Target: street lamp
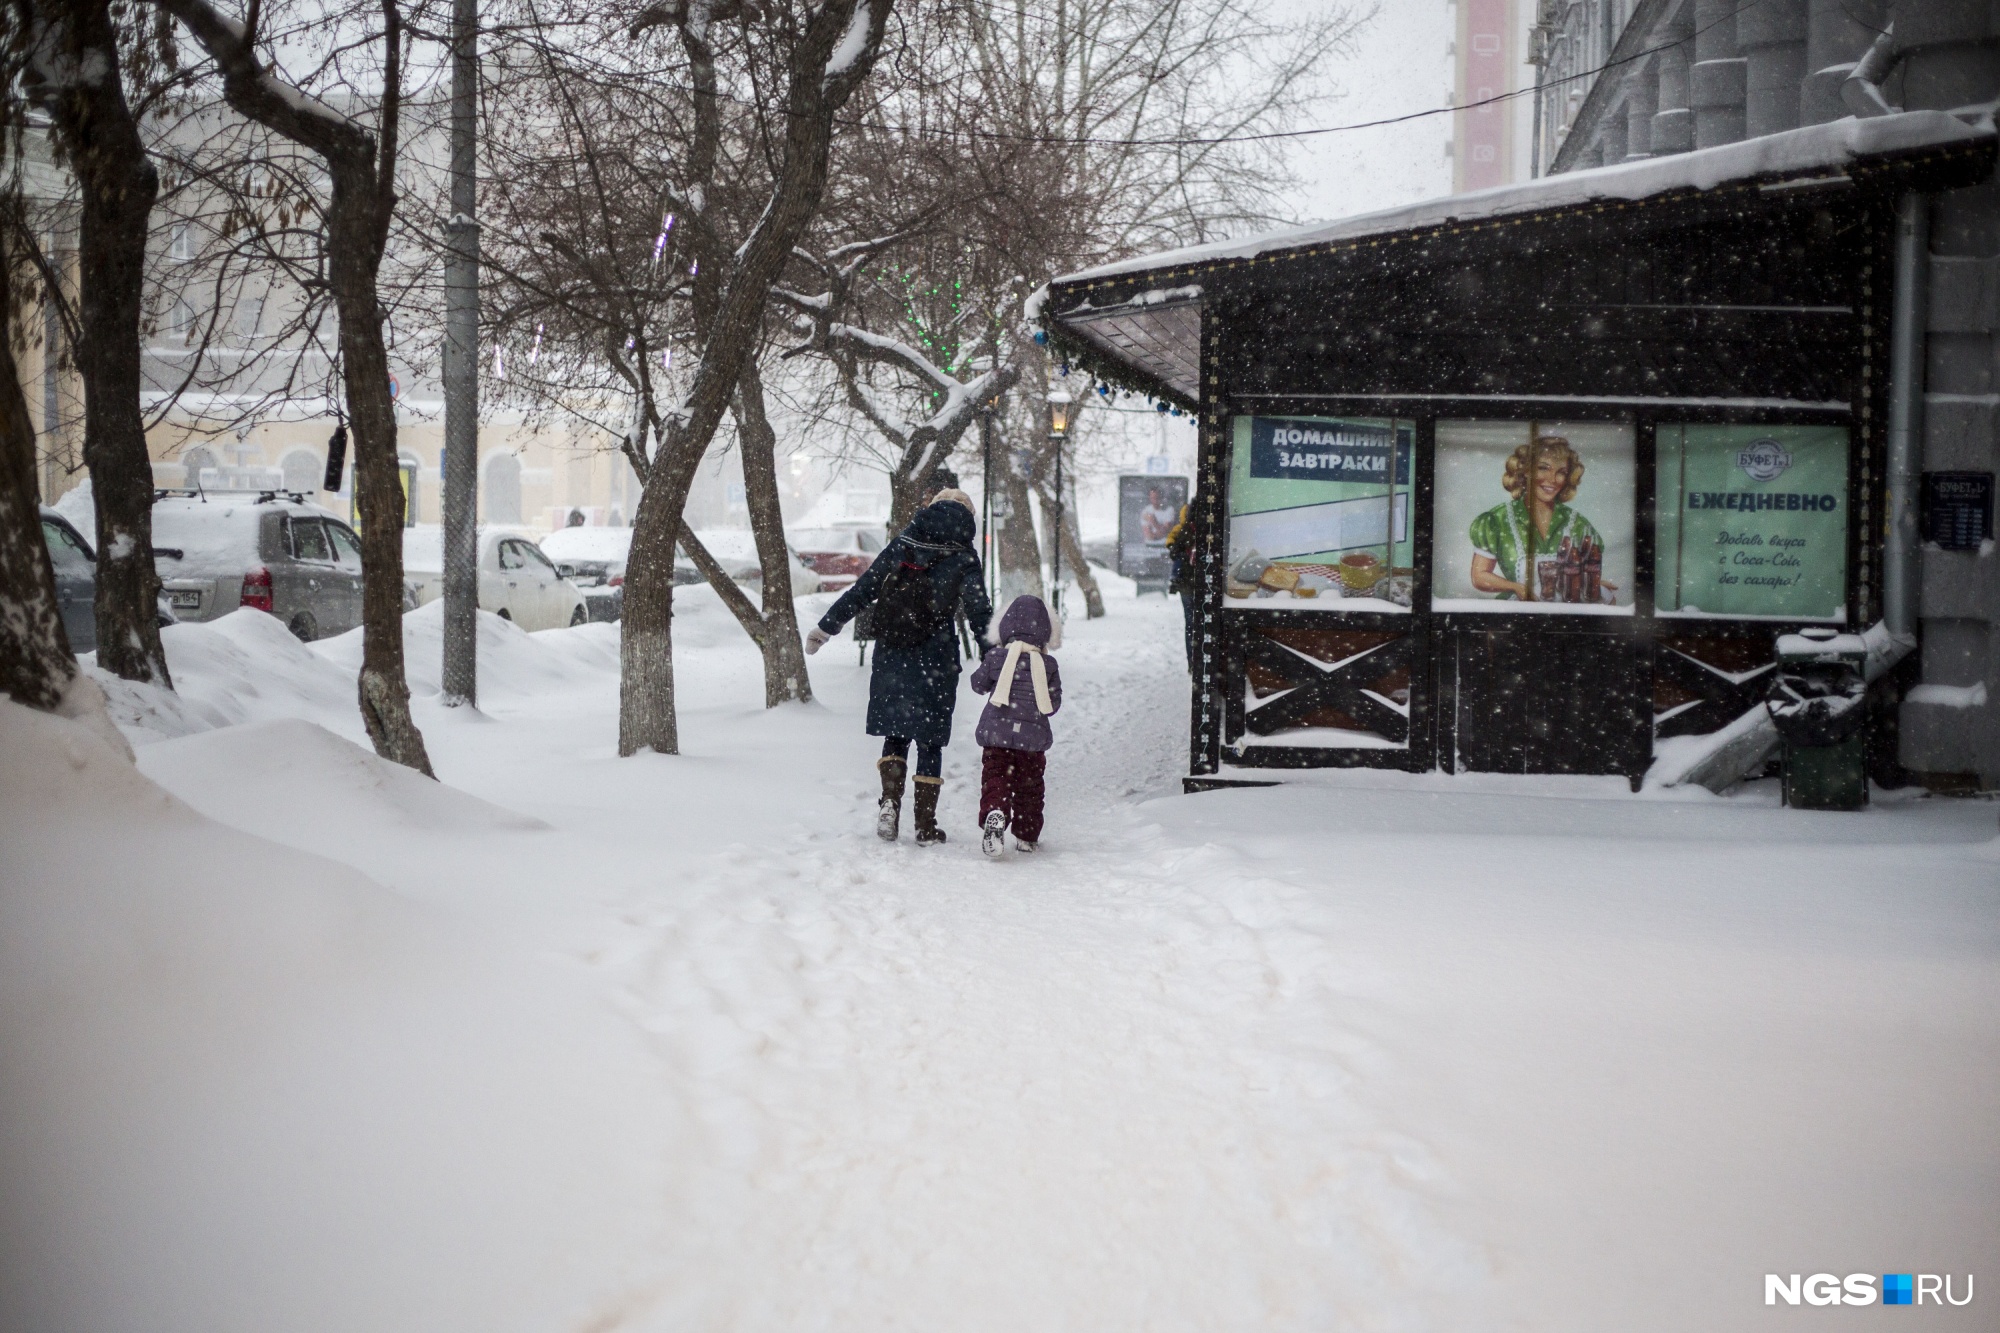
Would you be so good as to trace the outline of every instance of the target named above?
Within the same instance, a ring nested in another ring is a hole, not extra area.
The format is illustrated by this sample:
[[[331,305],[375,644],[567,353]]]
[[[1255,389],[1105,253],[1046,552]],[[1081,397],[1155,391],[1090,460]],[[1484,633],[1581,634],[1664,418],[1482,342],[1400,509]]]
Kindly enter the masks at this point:
[[[1068,392],[1059,387],[1048,392],[1046,399],[1049,408],[1050,432],[1055,454],[1053,543],[1052,560],[1052,611],[1060,619],[1062,591],[1061,569],[1061,548],[1063,513],[1063,443],[1071,421],[1072,398]]]

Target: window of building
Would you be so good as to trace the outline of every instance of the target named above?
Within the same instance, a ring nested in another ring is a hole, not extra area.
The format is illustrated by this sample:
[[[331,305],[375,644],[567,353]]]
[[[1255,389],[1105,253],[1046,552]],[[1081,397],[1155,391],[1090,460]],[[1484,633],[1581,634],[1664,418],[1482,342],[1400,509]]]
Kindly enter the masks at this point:
[[[1634,614],[1635,449],[1633,427],[1624,423],[1536,421],[1439,421],[1438,431],[1432,608],[1451,611],[1506,612],[1548,611],[1572,614]]]
[[[485,493],[484,497],[485,521],[497,524],[519,524],[522,520],[521,466],[515,454],[503,452],[492,456],[484,466]]]
[[[285,489],[309,495],[319,489],[324,476],[324,463],[318,455],[308,450],[295,450],[285,455],[281,462]]]
[[[1389,419],[1240,416],[1234,419],[1229,496],[1229,564],[1226,594],[1232,606],[1282,606],[1287,609],[1382,610],[1410,606],[1412,562],[1410,516],[1414,423]]]
[[[1848,547],[1849,431],[1843,426],[1662,425],[1657,428],[1658,506],[1655,582],[1656,608],[1661,616],[1841,621],[1845,618]]]

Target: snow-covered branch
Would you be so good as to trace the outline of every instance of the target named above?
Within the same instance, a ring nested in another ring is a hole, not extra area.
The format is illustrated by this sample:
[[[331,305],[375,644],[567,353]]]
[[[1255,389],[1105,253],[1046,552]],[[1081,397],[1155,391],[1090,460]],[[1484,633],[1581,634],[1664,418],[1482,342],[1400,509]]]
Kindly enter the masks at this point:
[[[226,99],[242,114],[327,157],[364,153],[373,159],[373,136],[349,117],[279,78],[256,54],[253,38],[243,23],[223,14],[206,0],[160,0],[161,8],[180,21],[216,63],[224,78]]]

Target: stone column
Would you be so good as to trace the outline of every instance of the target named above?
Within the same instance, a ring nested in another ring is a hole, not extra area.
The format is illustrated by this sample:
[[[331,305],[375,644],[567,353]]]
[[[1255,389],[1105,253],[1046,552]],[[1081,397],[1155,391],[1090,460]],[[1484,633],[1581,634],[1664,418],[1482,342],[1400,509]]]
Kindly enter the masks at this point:
[[[1933,197],[1922,468],[1927,471],[2000,472],[2000,181],[1990,181]],[[1899,64],[1885,88],[1891,102],[1913,110],[1955,108],[2000,97],[2000,13],[1982,0],[1898,0],[1892,7]],[[2000,559],[1927,547],[1921,553],[1919,608],[1922,684],[1967,690],[1984,685],[1988,699],[2000,698]],[[1961,785],[1969,778],[1990,789],[2000,786],[2000,706],[1962,707],[1949,698],[1905,699],[1898,711],[1899,762],[1937,785]]]
[[[1649,59],[1636,66],[1626,81],[1626,149],[1624,161],[1652,156],[1652,124],[1657,111],[1659,70],[1657,60]]]
[[[1706,148],[1739,141],[1745,135],[1745,64],[1737,47],[1737,0],[1693,0],[1695,23],[1695,61],[1690,71],[1690,106],[1693,112],[1695,147]]]
[[[1609,109],[1600,122],[1597,134],[1600,154],[1599,160],[1602,165],[1615,164],[1624,160],[1626,155],[1626,130],[1627,120],[1625,107],[1622,102],[1619,106]]]
[[[1827,123],[1851,114],[1840,97],[1840,88],[1887,21],[1887,0],[1809,0],[1807,22],[1806,73],[1801,95],[1799,124],[1804,125]]]
[[[1691,0],[1684,0],[1673,18],[1658,29],[1655,45],[1662,47],[1655,59],[1657,74],[1657,107],[1651,131],[1651,151],[1656,156],[1688,151],[1694,147],[1694,125],[1689,100],[1690,69],[1693,62],[1694,6]]]
[[[1746,62],[1745,136],[1755,138],[1799,127],[1802,88],[1806,72],[1807,0],[1759,0],[1737,10],[1737,46]]]
[[[1911,109],[1947,109],[1992,101],[2000,91],[2000,43],[1994,42],[1995,28],[2000,24],[1992,6],[1979,0],[1898,0],[1894,7],[1896,49],[1902,58],[1900,74],[1901,104]]]

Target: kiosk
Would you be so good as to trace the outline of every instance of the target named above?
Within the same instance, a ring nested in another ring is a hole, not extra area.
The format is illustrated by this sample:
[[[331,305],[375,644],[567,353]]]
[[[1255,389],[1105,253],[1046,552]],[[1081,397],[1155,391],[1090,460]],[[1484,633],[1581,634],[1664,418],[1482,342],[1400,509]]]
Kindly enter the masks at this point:
[[[1311,228],[1107,266],[1053,282],[1036,311],[1058,359],[1109,384],[1198,412],[1202,431],[1193,519],[1201,595],[1189,786],[1270,779],[1264,770],[1363,765],[1425,770],[1627,775],[1636,791],[1662,739],[1718,733],[1765,703],[1779,636],[1817,625],[1858,630],[1881,618],[1892,235],[1899,197],[1985,180],[1996,156],[1991,124],[1922,112],[1824,125],[1703,151],[1549,178]]]

